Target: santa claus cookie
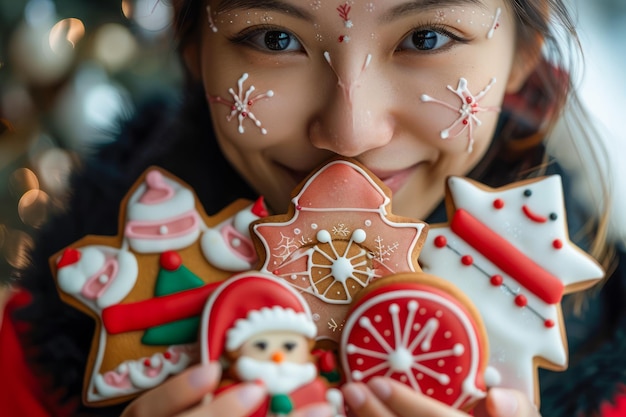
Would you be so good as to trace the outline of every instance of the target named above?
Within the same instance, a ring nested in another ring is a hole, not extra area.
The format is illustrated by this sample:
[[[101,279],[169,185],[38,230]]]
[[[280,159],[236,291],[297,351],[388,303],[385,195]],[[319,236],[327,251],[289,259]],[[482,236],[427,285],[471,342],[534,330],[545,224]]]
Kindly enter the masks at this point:
[[[454,286],[436,277],[420,272],[391,275],[380,280],[361,292],[349,312],[342,335],[339,353],[347,381],[365,382],[376,376],[390,377],[404,383],[415,390],[456,408],[467,408],[476,400],[485,396],[484,372],[487,365],[488,355],[487,336],[479,314],[469,299]]]
[[[468,179],[457,177],[448,178],[447,187],[448,224],[433,225],[420,257],[423,269],[457,285],[477,306],[487,329],[491,354],[488,384],[522,390],[538,405],[537,368],[564,369],[567,364],[567,351],[560,304],[563,294],[589,287],[603,277],[603,271],[596,261],[571,242],[568,236],[561,180],[559,176],[551,176],[515,183],[503,188],[492,189]]]
[[[226,377],[217,391],[216,395],[243,382],[261,382],[267,390],[267,397],[250,416],[258,417],[290,415],[292,411],[307,405],[326,401],[335,407],[336,415],[344,415],[341,391],[328,387],[324,379],[319,376],[315,358],[311,353],[317,329],[307,303],[295,289],[274,276],[254,271],[239,274],[222,283],[213,293],[207,303],[202,316],[201,352],[203,363],[219,361],[226,364]]]
[[[96,319],[96,328],[86,371],[83,398],[86,404],[99,406],[125,401],[142,391],[157,386],[170,376],[183,370],[197,359],[197,334],[200,314],[210,292],[224,279],[257,263],[257,259],[248,228],[250,222],[266,215],[262,202],[238,201],[214,216],[207,216],[190,187],[159,168],[150,168],[138,180],[121,204],[118,236],[87,236],[50,258],[61,299]]]
[[[318,338],[338,342],[348,306],[358,292],[377,279],[393,273],[420,270],[416,260],[425,236],[427,227],[425,223],[412,219],[392,215],[390,192],[385,185],[361,165],[351,160],[335,159],[326,164],[307,178],[295,191],[289,211],[286,215],[268,217],[253,223],[253,237],[257,243],[262,271],[271,273],[283,279],[301,292],[311,307],[318,329]]]

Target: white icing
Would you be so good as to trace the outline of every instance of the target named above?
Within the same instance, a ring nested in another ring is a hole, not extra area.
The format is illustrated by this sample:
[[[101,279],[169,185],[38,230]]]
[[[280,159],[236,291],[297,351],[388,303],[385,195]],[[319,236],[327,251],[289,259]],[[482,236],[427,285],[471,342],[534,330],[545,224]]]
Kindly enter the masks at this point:
[[[560,311],[558,305],[548,304],[521,285],[460,238],[445,225],[434,225],[431,229],[420,255],[420,261],[425,272],[438,276],[457,285],[477,306],[487,329],[490,349],[490,384],[522,390],[532,399],[535,394],[535,358],[540,357],[561,368],[567,365],[567,353],[562,335]],[[602,278],[603,272],[597,263],[568,240],[561,183],[557,175],[530,183],[520,184],[505,190],[487,191],[462,178],[450,178],[448,183],[455,208],[464,209],[561,281],[566,285]],[[552,212],[557,218],[540,223],[527,218],[522,208],[526,204],[533,212],[547,219]],[[523,294],[528,300],[527,307],[519,308],[514,301],[515,294]],[[490,283],[489,277],[497,273],[503,277],[503,285],[495,286]],[[433,241],[439,236],[445,236],[449,247],[437,248]],[[475,262],[472,266],[462,265],[459,257],[470,254]],[[563,241],[563,247],[558,250],[551,245],[555,238]],[[495,208],[493,202],[498,198],[505,204],[499,209]],[[545,320],[551,320],[555,325],[549,328],[545,324]],[[529,198],[523,194],[526,189],[533,191]]]
[[[59,269],[57,275],[58,284],[61,290],[73,296],[94,311],[98,311],[106,307],[120,302],[125,298],[135,285],[138,273],[138,265],[135,256],[130,252],[106,246],[90,245],[78,249],[81,254],[80,260],[73,264],[65,266]],[[83,289],[93,280],[98,281],[104,284],[102,291],[94,298],[85,296]],[[108,264],[115,264],[116,275],[104,277],[98,273]]]

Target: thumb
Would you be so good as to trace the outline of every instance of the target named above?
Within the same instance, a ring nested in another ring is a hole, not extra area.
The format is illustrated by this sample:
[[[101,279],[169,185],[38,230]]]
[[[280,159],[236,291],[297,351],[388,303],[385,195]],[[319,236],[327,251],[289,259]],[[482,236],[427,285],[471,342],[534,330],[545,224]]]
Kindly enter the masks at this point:
[[[535,405],[529,400],[525,394],[520,391],[502,388],[492,388],[488,394],[485,405],[487,412],[490,417],[539,417],[540,415]]]

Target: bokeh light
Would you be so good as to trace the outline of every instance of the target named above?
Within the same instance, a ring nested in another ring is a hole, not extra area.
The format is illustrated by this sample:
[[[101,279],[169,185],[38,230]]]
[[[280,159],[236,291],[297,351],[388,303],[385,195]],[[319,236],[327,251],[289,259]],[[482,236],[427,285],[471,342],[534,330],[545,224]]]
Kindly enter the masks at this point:
[[[50,31],[49,40],[50,47],[54,52],[63,53],[60,49],[65,47],[68,45],[73,48],[77,46],[75,45],[82,39],[85,34],[85,27],[81,20],[74,18],[69,18],[61,20],[54,25]]]
[[[59,197],[67,191],[69,177],[73,166],[72,159],[67,151],[57,148],[51,148],[40,155],[35,164],[41,177],[42,188],[47,190],[52,194]]]
[[[4,256],[7,263],[14,268],[20,269],[25,267],[28,263],[29,259],[28,254],[29,250],[32,246],[33,241],[31,236],[22,230],[11,229],[7,231],[3,251]]]
[[[39,190],[39,181],[36,174],[30,169],[26,168],[19,168],[13,172],[9,179],[9,189],[11,193],[15,196],[20,196],[27,192],[31,190]]]
[[[49,197],[47,193],[41,190],[36,189],[32,189],[23,194],[18,203],[18,214],[24,225],[34,228],[38,228],[46,220],[49,206]]]
[[[154,32],[162,31],[170,26],[173,18],[173,7],[165,2],[160,0],[136,0],[133,7],[126,6],[127,10],[130,10],[130,16],[139,26],[147,31]]]
[[[130,62],[137,52],[138,47],[135,38],[128,28],[116,23],[110,23],[99,28],[96,34],[94,42],[94,55],[109,71],[118,71]]]

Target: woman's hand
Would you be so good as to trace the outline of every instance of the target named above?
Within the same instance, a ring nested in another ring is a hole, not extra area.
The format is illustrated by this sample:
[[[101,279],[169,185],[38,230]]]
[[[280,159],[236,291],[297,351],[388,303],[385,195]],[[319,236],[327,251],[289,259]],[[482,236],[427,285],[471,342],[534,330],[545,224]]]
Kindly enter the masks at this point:
[[[411,416],[428,417],[468,417],[465,413],[451,408],[433,399],[417,393],[405,385],[391,379],[379,377],[373,379],[366,384],[358,383],[348,383],[342,389],[346,403],[350,408],[353,414],[359,417],[407,417]],[[534,405],[519,391],[497,388],[491,390],[485,399],[480,402],[474,411],[474,416],[479,417],[540,417]]]
[[[244,417],[250,415],[262,402],[267,397],[267,392],[261,385],[252,383],[243,383],[217,396],[210,398],[210,394],[214,392],[220,382],[221,369],[218,363],[212,363],[208,365],[198,365],[190,368],[173,377],[158,387],[145,393],[132,402],[122,413],[122,417],[172,417],[176,416],[185,417]],[[291,414],[290,417],[333,417],[333,409],[329,405],[320,404],[305,407]]]

